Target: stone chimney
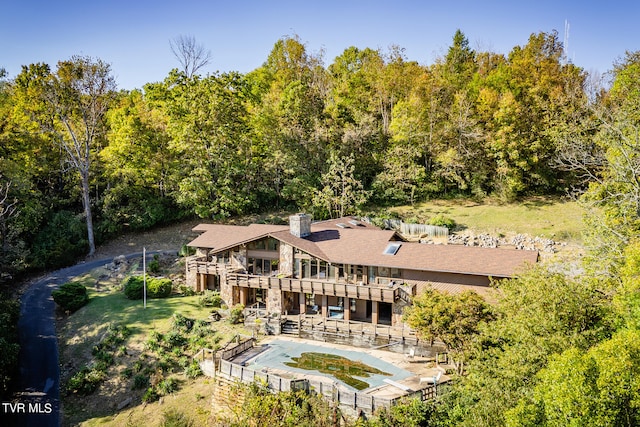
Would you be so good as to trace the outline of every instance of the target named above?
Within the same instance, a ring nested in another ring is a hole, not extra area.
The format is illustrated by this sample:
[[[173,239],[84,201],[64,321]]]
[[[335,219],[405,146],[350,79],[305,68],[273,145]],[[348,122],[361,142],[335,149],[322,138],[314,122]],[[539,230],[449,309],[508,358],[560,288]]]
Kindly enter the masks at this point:
[[[303,213],[292,215],[289,217],[290,229],[291,234],[297,237],[303,238],[311,235],[311,216]]]

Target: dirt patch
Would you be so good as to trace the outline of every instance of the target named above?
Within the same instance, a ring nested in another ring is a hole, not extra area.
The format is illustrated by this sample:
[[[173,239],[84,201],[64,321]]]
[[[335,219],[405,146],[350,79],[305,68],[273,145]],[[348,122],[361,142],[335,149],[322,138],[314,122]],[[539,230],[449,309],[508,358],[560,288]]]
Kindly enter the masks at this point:
[[[94,259],[111,258],[119,255],[142,252],[144,247],[148,251],[173,251],[177,252],[183,245],[188,243],[200,234],[191,230],[200,223],[212,222],[201,219],[193,219],[181,223],[153,229],[148,231],[127,233],[120,236],[104,244],[97,247]]]

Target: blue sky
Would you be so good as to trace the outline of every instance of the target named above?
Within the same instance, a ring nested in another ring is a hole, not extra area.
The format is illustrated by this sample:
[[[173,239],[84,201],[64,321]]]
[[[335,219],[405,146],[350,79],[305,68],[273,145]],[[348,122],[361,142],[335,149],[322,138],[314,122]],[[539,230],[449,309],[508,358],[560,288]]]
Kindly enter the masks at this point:
[[[75,55],[98,57],[110,63],[120,89],[141,88],[145,83],[163,80],[171,69],[179,66],[169,47],[169,41],[180,35],[193,36],[212,53],[212,61],[204,73],[218,71],[252,71],[264,62],[275,42],[283,36],[297,34],[310,52],[324,51],[325,65],[329,64],[349,46],[387,49],[391,45],[402,46],[408,59],[427,65],[446,52],[457,28],[461,29],[474,49],[507,54],[515,45],[525,45],[531,33],[558,31],[561,41],[565,36],[565,21],[569,22],[568,56],[577,65],[588,71],[603,73],[611,69],[615,60],[623,57],[626,51],[640,50],[640,1],[583,2],[563,1],[429,1],[326,0],[322,1],[251,1],[241,0],[211,1],[83,0],[2,0],[0,11],[0,65],[14,78],[23,66],[41,61],[51,65]]]

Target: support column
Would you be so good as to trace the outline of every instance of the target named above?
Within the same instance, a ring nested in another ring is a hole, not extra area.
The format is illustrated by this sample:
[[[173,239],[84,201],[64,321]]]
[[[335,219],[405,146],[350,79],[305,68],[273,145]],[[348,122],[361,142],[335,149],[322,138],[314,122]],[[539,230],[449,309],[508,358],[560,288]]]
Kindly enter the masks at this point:
[[[239,303],[246,307],[247,301],[247,294],[248,288],[242,287],[241,287],[239,289]]]
[[[378,307],[378,302],[376,301],[372,301],[371,324],[377,325],[379,320]]]
[[[326,295],[322,295],[321,306],[321,313],[323,318],[327,318],[328,314],[328,296]]]
[[[349,298],[344,298],[345,304],[343,308],[343,319],[347,321],[350,321],[350,317],[351,311],[350,309],[351,307]]]
[[[306,314],[306,297],[304,293],[300,291],[299,296],[300,314]]]

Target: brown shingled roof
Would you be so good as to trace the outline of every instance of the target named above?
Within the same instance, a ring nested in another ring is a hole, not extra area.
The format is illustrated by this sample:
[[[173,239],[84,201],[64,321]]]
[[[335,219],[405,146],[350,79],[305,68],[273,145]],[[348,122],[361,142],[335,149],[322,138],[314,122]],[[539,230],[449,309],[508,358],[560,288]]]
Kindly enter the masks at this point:
[[[219,224],[202,224],[193,228],[194,231],[206,231],[189,243],[188,246],[195,247],[213,249],[217,251],[221,251],[255,240],[260,239],[267,236],[271,233],[283,230],[288,230],[288,226],[261,224],[251,224],[247,226],[221,225]]]
[[[312,235],[305,238],[299,238],[291,234],[287,226],[255,224],[247,226],[211,225],[194,228],[206,232],[188,244],[189,246],[209,248],[221,251],[268,235],[293,246],[318,258],[332,263],[390,267],[413,270],[469,274],[496,277],[513,277],[524,264],[537,262],[539,252],[510,249],[470,247],[458,245],[437,245],[403,242],[395,255],[387,255],[383,253],[389,242],[397,238],[396,232],[389,230],[381,230],[376,228],[355,226],[347,228],[335,226],[340,219],[315,223],[311,227]]]

